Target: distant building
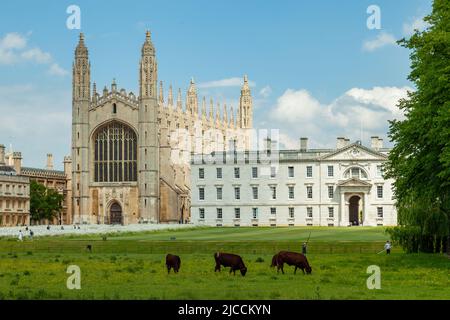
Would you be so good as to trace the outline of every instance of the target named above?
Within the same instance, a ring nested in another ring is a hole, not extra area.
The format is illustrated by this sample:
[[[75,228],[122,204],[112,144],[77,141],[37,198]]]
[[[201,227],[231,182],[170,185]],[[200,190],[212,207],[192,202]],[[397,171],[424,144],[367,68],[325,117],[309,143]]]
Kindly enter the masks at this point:
[[[345,138],[338,138],[336,149],[308,149],[307,138],[300,139],[300,148],[295,150],[272,150],[270,141],[265,150],[257,152],[228,153],[211,155],[193,155],[191,166],[192,196],[191,221],[196,224],[214,226],[339,226],[362,225],[366,226],[389,225],[396,225],[397,218],[391,185],[392,181],[383,178],[383,165],[387,159],[389,148],[383,148],[382,139],[373,136],[371,147],[362,146],[360,142],[351,143]]]
[[[28,225],[30,218],[30,193],[30,182],[28,177],[21,175],[20,168],[21,155],[20,152],[16,152],[11,155],[13,165],[6,164],[5,153],[5,149],[4,145],[0,145],[0,226],[13,226]]]
[[[10,151],[9,153],[5,153],[4,159],[5,165],[15,169],[15,172],[19,175],[26,178],[30,181],[35,181],[50,189],[53,189],[64,196],[63,203],[63,209],[54,219],[41,221],[29,221],[30,224],[72,224],[71,209],[71,161],[70,157],[65,157],[64,162],[64,171],[55,170],[53,166],[53,158],[52,154],[47,154],[47,163],[45,168],[22,167],[22,157],[20,152],[16,152]]]

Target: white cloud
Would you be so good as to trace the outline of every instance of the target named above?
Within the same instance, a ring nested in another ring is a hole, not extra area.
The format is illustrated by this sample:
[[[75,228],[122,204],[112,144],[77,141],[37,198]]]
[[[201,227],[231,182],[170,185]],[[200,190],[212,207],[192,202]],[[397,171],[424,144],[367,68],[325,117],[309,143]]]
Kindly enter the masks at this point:
[[[268,98],[272,92],[272,90],[270,86],[268,85],[264,87],[259,91],[259,94],[264,98]]]
[[[52,58],[50,54],[46,52],[44,52],[40,49],[38,48],[35,48],[28,50],[21,53],[21,57],[25,59],[26,60],[33,61],[39,63],[46,64],[51,62]]]
[[[18,63],[28,62],[41,64],[50,65],[48,73],[52,75],[63,76],[68,74],[68,72],[59,66],[54,60],[51,54],[42,50],[37,47],[30,48],[28,45],[28,41],[27,37],[15,32],[6,34],[3,38],[0,38],[0,65],[14,65]],[[28,36],[32,34],[29,32]]]
[[[53,63],[50,67],[48,72],[52,75],[62,76],[66,76],[68,73],[68,71],[60,67],[57,63]]]
[[[314,118],[319,112],[320,114],[321,107],[320,103],[313,97],[312,97],[308,91],[301,89],[303,90],[296,91],[288,88],[282,96],[278,98],[276,108],[274,114],[273,113],[274,118],[287,123],[301,123],[308,122]]]
[[[0,39],[0,48],[7,49],[21,49],[25,47],[27,42],[26,38],[18,33],[9,33],[2,39]]]
[[[305,136],[315,143],[316,147],[333,147],[336,136],[344,136],[349,138],[353,141],[358,140],[362,137],[366,142],[372,134],[386,138],[388,130],[388,120],[400,119],[404,116],[396,106],[399,100],[407,97],[407,92],[414,89],[407,87],[375,87],[371,89],[352,88],[328,104],[321,103],[307,91],[303,89],[299,90],[287,89],[279,99],[268,116],[271,128],[280,128],[280,145],[298,147],[298,138]]]
[[[234,78],[229,78],[200,83],[198,84],[198,88],[210,88],[229,87],[238,87],[242,86],[243,82],[243,78],[237,77],[232,77]],[[249,82],[250,87],[255,85],[255,83],[251,81],[249,81]]]
[[[419,17],[417,18],[413,18],[413,20],[403,24],[403,34],[406,36],[410,36],[414,34],[415,30],[423,31],[427,28],[429,27],[429,23],[423,20],[424,17]]]
[[[57,168],[62,168],[62,163],[64,155],[70,154],[71,106],[71,91],[48,90],[28,84],[22,85],[14,85],[0,86],[0,115],[0,144],[8,145],[11,143],[15,151],[21,151],[24,158],[24,166],[31,166],[44,167],[45,163],[45,155],[52,152],[55,156]]]
[[[368,40],[363,43],[363,50],[368,51],[370,52],[385,46],[390,45],[396,45],[396,39],[392,34],[384,32],[382,32],[378,34],[376,38],[372,40]]]

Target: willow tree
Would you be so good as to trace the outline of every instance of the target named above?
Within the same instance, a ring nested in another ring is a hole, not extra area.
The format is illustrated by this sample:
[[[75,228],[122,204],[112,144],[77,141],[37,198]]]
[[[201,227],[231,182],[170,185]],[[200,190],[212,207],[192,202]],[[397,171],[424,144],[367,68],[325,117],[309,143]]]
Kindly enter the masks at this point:
[[[393,240],[397,240],[408,252],[432,252],[449,251],[450,231],[450,0],[434,0],[431,14],[424,18],[429,25],[425,31],[416,31],[409,39],[400,39],[399,44],[406,48],[410,49],[411,69],[408,79],[415,84],[415,90],[409,93],[407,98],[399,101],[399,107],[404,113],[405,119],[391,121],[389,135],[394,144],[386,166],[386,177],[395,179],[394,190],[397,203],[399,227],[390,230]]]

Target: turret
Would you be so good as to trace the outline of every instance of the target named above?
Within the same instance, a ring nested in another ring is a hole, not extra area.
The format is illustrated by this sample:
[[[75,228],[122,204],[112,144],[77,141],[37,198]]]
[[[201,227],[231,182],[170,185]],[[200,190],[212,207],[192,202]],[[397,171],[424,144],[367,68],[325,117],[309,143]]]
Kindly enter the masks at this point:
[[[245,75],[244,78],[244,83],[241,89],[240,103],[239,108],[239,117],[238,122],[240,127],[243,128],[252,128],[252,117],[253,119],[252,110],[252,98],[247,75]]]
[[[157,117],[158,113],[157,90],[157,63],[155,49],[152,43],[151,38],[150,31],[146,31],[146,38],[141,50],[140,71],[139,83],[140,91],[139,102],[138,143],[139,153],[138,165],[139,205],[139,212],[140,218],[150,222],[159,222],[159,144],[158,133],[159,131]]]
[[[73,81],[72,114],[72,158],[73,162],[72,171],[72,188],[73,192],[72,203],[74,219],[75,223],[90,223],[91,218],[89,204],[89,195],[90,167],[88,162],[89,146],[89,120],[90,92],[90,64],[88,54],[88,50],[85,45],[83,33],[80,33],[78,45],[75,50],[75,56],[73,66]]]

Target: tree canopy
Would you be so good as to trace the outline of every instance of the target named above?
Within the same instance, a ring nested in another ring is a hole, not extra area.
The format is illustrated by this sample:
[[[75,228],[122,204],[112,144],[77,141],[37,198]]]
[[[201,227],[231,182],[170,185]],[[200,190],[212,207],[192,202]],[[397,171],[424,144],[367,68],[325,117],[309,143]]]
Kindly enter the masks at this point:
[[[386,178],[394,178],[394,191],[397,203],[399,228],[391,229],[391,234],[409,251],[417,251],[436,252],[440,251],[440,244],[450,235],[450,0],[435,0],[431,14],[423,19],[430,25],[425,31],[416,31],[410,38],[400,40],[399,44],[410,50],[411,70],[408,79],[414,83],[416,90],[409,93],[407,98],[400,101],[399,107],[404,113],[405,119],[391,121],[389,135],[395,145],[390,153],[386,169]]]
[[[30,210],[31,220],[38,221],[45,219],[51,220],[61,212],[62,208],[63,195],[59,194],[56,190],[47,188],[43,185],[35,181],[31,181],[30,186]]]

